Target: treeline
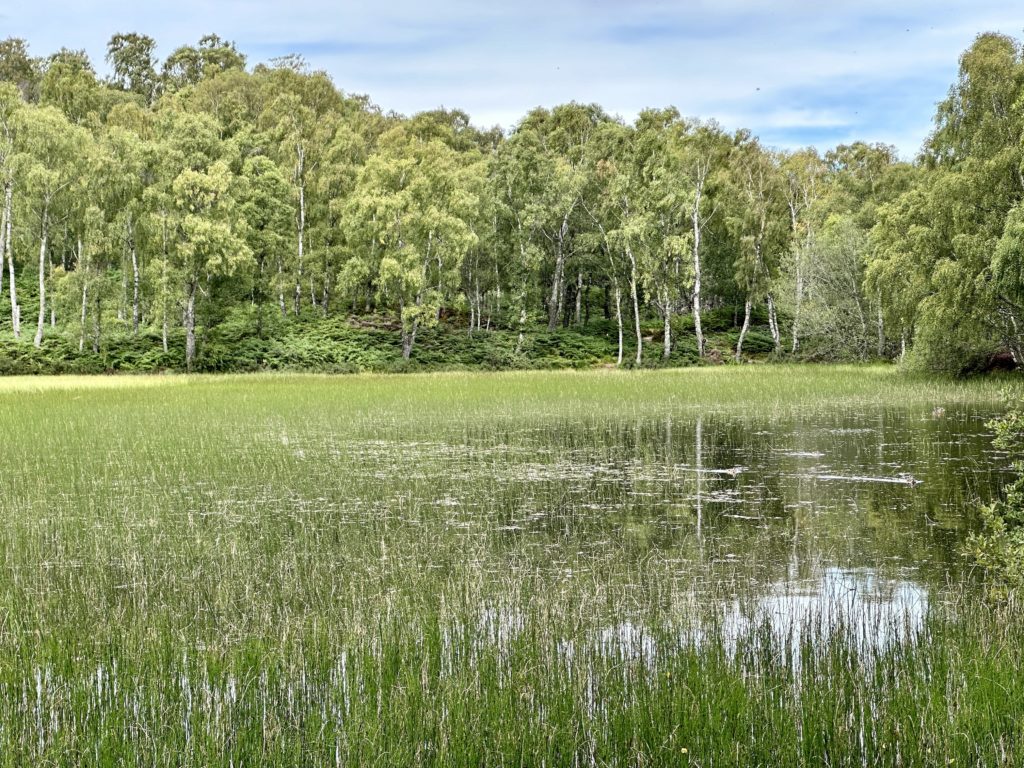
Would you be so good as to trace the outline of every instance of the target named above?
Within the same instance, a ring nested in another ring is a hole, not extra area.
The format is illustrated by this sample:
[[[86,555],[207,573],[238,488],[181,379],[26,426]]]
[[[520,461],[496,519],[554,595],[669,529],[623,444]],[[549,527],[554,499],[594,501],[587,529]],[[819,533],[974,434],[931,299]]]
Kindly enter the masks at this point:
[[[826,360],[913,357],[929,367],[965,369],[1002,353],[1020,361],[1024,346],[1024,61],[1020,42],[995,34],[981,35],[961,59],[960,77],[938,109],[934,130],[915,163],[900,162],[893,147],[856,143],[820,153],[772,151],[745,130],[730,134],[714,123],[684,118],[674,108],[645,110],[631,126],[593,105],[571,104],[529,112],[510,132],[475,128],[463,112],[439,110],[408,117],[383,113],[365,97],[345,93],[295,55],[250,67],[235,45],[212,34],[158,61],[154,39],[119,33],[108,44],[109,78],[101,79],[83,51],[62,50],[44,59],[33,58],[23,40],[0,41],[0,274],[11,301],[0,334],[45,348],[53,339],[95,355],[114,339],[153,344],[168,358],[182,341],[177,366],[203,367],[203,339],[226,323],[257,339],[329,318],[384,324],[401,338],[401,356],[414,359],[418,332],[439,324],[482,335],[497,330],[515,337],[515,355],[531,334],[589,324],[592,313],[604,315],[615,336],[617,364],[642,364],[645,344],[658,343],[666,360],[684,344],[699,358],[709,352],[703,313],[733,310],[737,322],[728,353],[741,361],[755,321],[765,323],[774,355]]]

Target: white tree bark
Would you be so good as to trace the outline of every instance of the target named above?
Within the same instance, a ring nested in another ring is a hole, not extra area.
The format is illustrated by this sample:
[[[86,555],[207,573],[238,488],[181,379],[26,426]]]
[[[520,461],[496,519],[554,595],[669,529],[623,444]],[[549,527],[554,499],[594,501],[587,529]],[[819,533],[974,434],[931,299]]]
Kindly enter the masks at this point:
[[[575,325],[579,326],[581,323],[581,318],[583,283],[583,276],[581,271],[577,273],[574,315]]]
[[[140,320],[140,273],[139,262],[132,224],[128,223],[128,241],[132,268],[133,280],[132,321],[132,329],[133,335],[138,335]]]
[[[94,354],[98,354],[100,349],[101,327],[102,314],[101,295],[97,292],[94,300],[95,304],[94,308],[93,327],[92,350]]]
[[[744,321],[741,330],[737,343],[735,358],[736,362],[742,362],[742,349],[745,338],[749,330],[752,305],[752,300],[748,297],[745,303]]]
[[[885,353],[885,333],[884,320],[882,306],[881,292],[879,291],[877,298],[877,332],[878,336],[877,341],[877,357],[882,358]]]
[[[296,171],[296,177],[299,193],[299,212],[297,228],[298,241],[297,258],[297,270],[294,299],[294,312],[297,316],[300,310],[301,286],[304,264],[304,238],[306,218],[305,191],[305,180],[304,176],[305,166],[305,152],[301,144],[297,144],[296,149],[297,160]]]
[[[48,203],[43,207],[40,244],[39,267],[39,309],[37,327],[34,342],[36,348],[40,348],[43,337],[45,322],[46,298],[46,263],[48,232]]]
[[[795,279],[796,283],[795,292],[795,301],[794,316],[792,326],[792,341],[791,350],[794,354],[798,351],[799,345],[799,335],[801,331],[800,323],[804,290],[803,255],[799,248],[797,251],[795,270],[796,272]]]
[[[556,329],[562,309],[563,293],[562,283],[563,279],[565,256],[565,242],[567,238],[569,229],[569,217],[575,204],[564,214],[562,222],[554,239],[556,248],[556,259],[548,307],[548,330],[552,332]]]
[[[191,373],[196,351],[195,318],[195,299],[197,288],[196,282],[193,279],[189,284],[185,311],[184,315],[186,335],[186,370]]]
[[[618,348],[616,366],[621,367],[624,356],[624,334],[621,303],[622,296],[621,289],[617,277],[614,281],[615,306],[618,337]]]
[[[698,356],[702,358],[705,354],[705,341],[702,328],[701,313],[702,263],[700,252],[702,231],[702,221],[700,209],[704,188],[710,168],[710,163],[698,164],[696,177],[694,202],[691,211],[692,237],[692,251],[694,274],[694,283],[692,297],[693,314]]]
[[[671,331],[671,302],[668,288],[666,287],[663,291],[664,336],[663,343],[663,359],[668,360],[671,355],[672,342]]]
[[[781,354],[781,336],[774,299],[771,293],[766,296],[768,311],[769,327],[773,340],[775,355]]]
[[[635,363],[638,368],[642,365],[643,342],[640,319],[637,282],[638,282],[638,271],[636,259],[631,247],[627,245],[626,252],[630,262],[630,276],[629,281],[633,310],[634,321],[637,345]]]
[[[520,354],[525,336],[525,327],[527,319],[527,312],[525,308],[525,298],[523,301],[524,306],[521,307],[519,317],[519,329],[515,353],[516,355]]]
[[[86,334],[87,316],[88,284],[87,279],[83,277],[80,327],[79,353],[84,350],[84,345]]]
[[[0,235],[4,243],[4,249],[8,262],[9,291],[11,310],[13,334],[16,340],[20,338],[20,306],[17,300],[17,295],[11,233],[12,229],[12,206],[13,184],[8,181],[5,185],[5,192],[4,209],[5,213],[3,230]]]
[[[2,209],[0,209],[0,293],[2,293],[2,288],[4,273],[4,261],[7,251],[7,242],[5,234],[7,227],[7,220],[11,213],[10,205],[7,196],[7,191],[10,187],[10,182],[4,184],[5,190],[5,201]]]

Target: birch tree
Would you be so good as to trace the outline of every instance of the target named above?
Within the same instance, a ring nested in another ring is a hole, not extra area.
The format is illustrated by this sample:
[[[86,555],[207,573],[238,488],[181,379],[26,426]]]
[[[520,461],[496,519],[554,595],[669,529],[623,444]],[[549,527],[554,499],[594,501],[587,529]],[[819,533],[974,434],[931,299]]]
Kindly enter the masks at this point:
[[[175,205],[181,215],[172,252],[175,263],[183,278],[185,299],[184,324],[186,335],[186,369],[192,371],[196,353],[196,307],[198,296],[214,276],[229,276],[252,265],[252,253],[240,232],[243,228],[234,200],[235,184],[228,163],[218,159],[203,171],[185,170],[174,181],[172,186]]]
[[[58,110],[49,107],[20,110],[16,115],[20,172],[26,195],[32,207],[38,229],[38,315],[34,346],[40,347],[43,339],[47,307],[46,292],[49,274],[49,251],[51,228],[69,189],[80,179],[81,169],[80,160],[86,153],[90,136],[86,131],[70,124]]]
[[[252,298],[257,314],[257,335],[262,336],[265,304],[276,288],[274,259],[289,246],[292,221],[291,190],[288,181],[275,163],[267,157],[255,156],[245,160],[242,171],[243,184],[240,194],[240,216],[248,225],[246,229],[247,243],[254,259],[257,273],[252,292]]]
[[[378,152],[371,156],[362,170],[349,209],[350,239],[363,243],[372,242],[380,245],[376,282],[379,304],[396,308],[401,323],[402,355],[407,361],[411,356],[418,331],[422,326],[436,324],[445,288],[458,287],[462,260],[477,241],[472,224],[477,215],[479,202],[466,178],[476,170],[467,167],[457,153],[439,140],[425,141],[412,137],[402,128],[396,128],[383,137]]]
[[[791,353],[796,354],[800,345],[802,311],[805,295],[805,279],[809,260],[813,258],[818,211],[816,210],[825,180],[826,166],[815,150],[809,149],[784,155],[782,165],[786,178],[786,201],[789,212],[792,243],[790,253],[793,282],[791,341]]]
[[[672,187],[666,190],[665,203],[674,208],[678,207],[689,224],[689,234],[685,241],[688,245],[692,271],[691,306],[693,317],[697,357],[704,357],[706,344],[702,321],[705,274],[704,264],[706,245],[706,231],[720,209],[714,195],[716,185],[728,172],[729,141],[727,137],[717,124],[710,122],[705,123],[694,121],[678,127],[671,134],[671,140],[666,148],[667,179],[671,179]]]
[[[12,330],[15,339],[20,338],[20,309],[17,298],[17,291],[12,243],[13,199],[15,179],[16,128],[18,124],[17,114],[21,108],[21,101],[15,87],[0,82],[0,182],[3,190],[2,209],[0,213],[0,289],[4,278],[5,258],[8,275]]]
[[[116,87],[137,95],[147,106],[153,103],[158,93],[159,79],[156,70],[157,61],[155,56],[156,42],[152,37],[136,33],[119,33],[112,36],[107,45],[106,60],[112,70],[111,82]]]
[[[539,234],[551,254],[551,273],[547,298],[548,330],[554,331],[564,308],[566,265],[571,254],[573,226],[582,213],[580,204],[588,183],[586,172],[586,148],[596,127],[609,119],[597,105],[568,104],[557,107],[553,110],[535,109],[519,125],[516,132],[534,132],[534,143],[542,155],[530,170],[539,174],[538,183],[529,185],[539,193],[528,206],[527,218],[533,221],[532,230]]]
[[[735,263],[736,281],[745,294],[743,323],[737,341],[735,356],[737,362],[742,360],[743,342],[750,329],[751,313],[754,304],[763,299],[767,305],[770,330],[776,353],[781,352],[781,337],[773,294],[773,281],[777,273],[780,256],[788,245],[788,219],[781,176],[773,156],[762,148],[756,140],[741,137],[736,146],[733,160],[736,179],[739,208],[732,220],[741,247]]]

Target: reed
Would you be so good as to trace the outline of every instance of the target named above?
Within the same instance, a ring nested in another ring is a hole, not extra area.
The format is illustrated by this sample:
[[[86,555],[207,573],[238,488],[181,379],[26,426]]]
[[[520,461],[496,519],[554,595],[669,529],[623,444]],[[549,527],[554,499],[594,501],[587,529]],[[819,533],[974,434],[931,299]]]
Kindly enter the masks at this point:
[[[870,602],[780,620],[765,608],[763,566],[780,551],[769,523],[719,518],[698,532],[690,497],[698,477],[691,456],[665,456],[665,421],[701,415],[769,429],[782,418],[825,419],[840,411],[912,412],[923,432],[922,455],[934,450],[934,407],[965,413],[997,407],[999,383],[911,378],[882,367],[750,367],[678,371],[361,376],[149,377],[0,380],[0,713],[0,765],[169,766],[415,765],[1008,766],[1024,762],[1024,679],[1018,662],[1024,629],[1020,608],[985,604],[967,572],[932,587],[925,605],[882,613]],[[726,558],[740,535],[765,551],[761,563]],[[613,474],[628,459],[629,478]]]

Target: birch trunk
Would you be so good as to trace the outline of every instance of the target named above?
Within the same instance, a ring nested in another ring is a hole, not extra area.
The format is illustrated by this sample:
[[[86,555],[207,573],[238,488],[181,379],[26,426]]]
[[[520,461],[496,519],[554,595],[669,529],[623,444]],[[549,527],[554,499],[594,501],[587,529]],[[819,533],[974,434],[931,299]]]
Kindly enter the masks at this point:
[[[195,356],[196,348],[195,325],[195,298],[197,286],[194,280],[189,283],[187,299],[184,317],[186,333],[186,370],[191,373]]]
[[[853,294],[858,315],[861,331],[860,340],[858,345],[860,349],[860,357],[862,360],[866,357],[867,337],[867,323],[863,305],[858,292],[855,287]]]
[[[48,204],[44,204],[42,216],[42,223],[40,243],[39,268],[39,309],[37,327],[34,343],[35,348],[40,348],[43,337],[45,321],[46,299],[46,261],[48,230]]]
[[[95,296],[94,327],[92,342],[92,350],[94,354],[98,354],[100,349],[102,311],[101,300],[101,294],[97,292]]]
[[[885,334],[883,313],[880,292],[878,297],[877,318],[877,332],[878,336],[877,341],[877,357],[880,358],[884,357],[885,351]]]
[[[496,284],[494,313],[495,317],[495,325],[499,324],[502,311],[502,301],[503,295],[500,281],[501,277],[496,266],[495,270]],[[492,318],[490,308],[489,309],[486,328],[490,331]]]
[[[792,341],[791,350],[794,354],[798,351],[799,345],[800,322],[804,289],[804,279],[802,265],[802,255],[798,250],[798,254],[796,258],[796,278],[795,301],[794,316],[792,326]]]
[[[406,331],[404,323],[402,333],[402,355],[404,360],[409,360],[413,349],[418,328],[419,322],[419,318],[414,318],[411,329]]]
[[[283,287],[284,283],[283,272],[283,264],[280,258],[278,260],[278,302],[282,317],[283,318],[287,317],[287,309]]]
[[[777,315],[776,308],[773,296],[769,293],[767,297],[768,315],[770,331],[773,339],[774,349],[775,354],[778,355],[781,353],[781,335]]]
[[[663,359],[668,360],[671,355],[672,344],[671,331],[671,303],[669,293],[666,287],[663,294],[664,318],[664,336]]]
[[[803,249],[798,245],[794,248],[795,284],[795,306],[791,332],[792,336],[791,351],[794,355],[797,351],[799,346],[800,321],[804,288],[803,265]],[[791,232],[795,234],[798,229],[798,214],[796,201],[791,197],[788,205],[791,216]],[[809,243],[810,236],[808,231],[807,239]]]
[[[566,212],[556,238],[556,260],[548,307],[548,330],[552,332],[556,329],[561,312],[563,291],[562,284],[565,255],[564,249],[565,239],[568,233],[568,224],[570,212]]]
[[[408,332],[403,326],[402,335],[402,358],[407,361],[410,359],[415,337],[416,327],[416,323],[414,320],[413,328]]]
[[[419,315],[419,311],[417,311],[412,323],[411,329],[406,333],[403,319],[403,323],[402,344],[403,348],[402,352],[404,360],[409,360],[414,346],[416,336],[420,322]],[[428,266],[430,262],[433,238],[431,233],[428,239],[427,252],[422,267],[422,275],[423,279],[421,285],[425,285],[428,272]],[[423,299],[423,288],[418,291],[415,301],[416,306],[418,310],[422,307]],[[400,302],[400,315],[402,306]]]
[[[297,157],[296,178],[299,189],[299,210],[298,227],[297,272],[294,299],[294,313],[298,316],[300,309],[301,285],[303,274],[304,250],[304,236],[306,212],[305,207],[305,196],[304,173],[305,157],[303,147],[299,144],[296,149]]]
[[[5,200],[3,208],[0,211],[0,293],[2,293],[2,288],[4,265],[4,261],[7,249],[7,243],[5,235],[7,228],[6,222],[11,213],[11,208],[9,203],[8,192],[10,185],[10,181],[4,184],[5,190]]]
[[[140,273],[138,256],[134,236],[133,227],[129,223],[128,228],[129,244],[133,278],[132,322],[132,329],[133,335],[138,336],[140,320]]]
[[[702,358],[705,354],[705,341],[702,329],[701,312],[702,266],[700,255],[700,246],[702,229],[699,210],[702,186],[698,192],[692,212],[693,248],[694,283],[692,300],[694,324],[698,356]]]
[[[583,290],[583,277],[582,272],[578,272],[577,274],[575,303],[575,325],[579,326],[581,322],[582,296]]]
[[[614,283],[615,304],[615,308],[618,336],[618,350],[616,366],[621,367],[624,355],[624,334],[621,305],[621,290],[617,278]]]
[[[4,209],[8,212],[3,232],[0,232],[0,237],[3,237],[4,249],[7,253],[7,288],[10,295],[10,324],[16,340],[22,338],[22,307],[17,302],[17,285],[14,281],[14,253],[10,248],[11,210],[11,197],[13,193],[13,186],[9,181],[4,187]]]
[[[83,279],[81,308],[80,331],[79,350],[80,354],[84,349],[84,344],[86,335],[87,315],[88,284],[86,279]]]
[[[527,319],[527,313],[525,306],[521,308],[519,318],[519,330],[516,347],[515,348],[515,354],[519,355],[521,351],[525,336],[525,327]]]
[[[749,330],[752,305],[751,299],[749,298],[745,301],[744,320],[737,343],[735,358],[736,362],[741,362],[742,358],[742,349],[744,340]]]
[[[168,351],[169,321],[168,295],[169,291],[168,280],[168,264],[169,260],[167,222],[167,214],[164,210],[162,218],[162,251],[161,274],[161,290],[162,349],[165,355]]]
[[[20,307],[17,301],[17,296],[15,276],[15,268],[11,243],[12,221],[12,205],[13,185],[9,180],[5,185],[5,192],[4,209],[5,213],[3,230],[0,235],[4,243],[4,249],[8,263],[9,289],[13,334],[16,340],[20,338]]]
[[[629,282],[633,309],[634,321],[637,344],[635,362],[637,367],[642,366],[643,340],[641,330],[637,284],[638,276],[637,263],[631,247],[627,246],[626,251],[631,267]]]
[[[478,275],[475,280],[475,297],[477,309],[476,326],[477,330],[481,330],[482,326],[483,306],[483,296],[481,295],[479,277]]]

